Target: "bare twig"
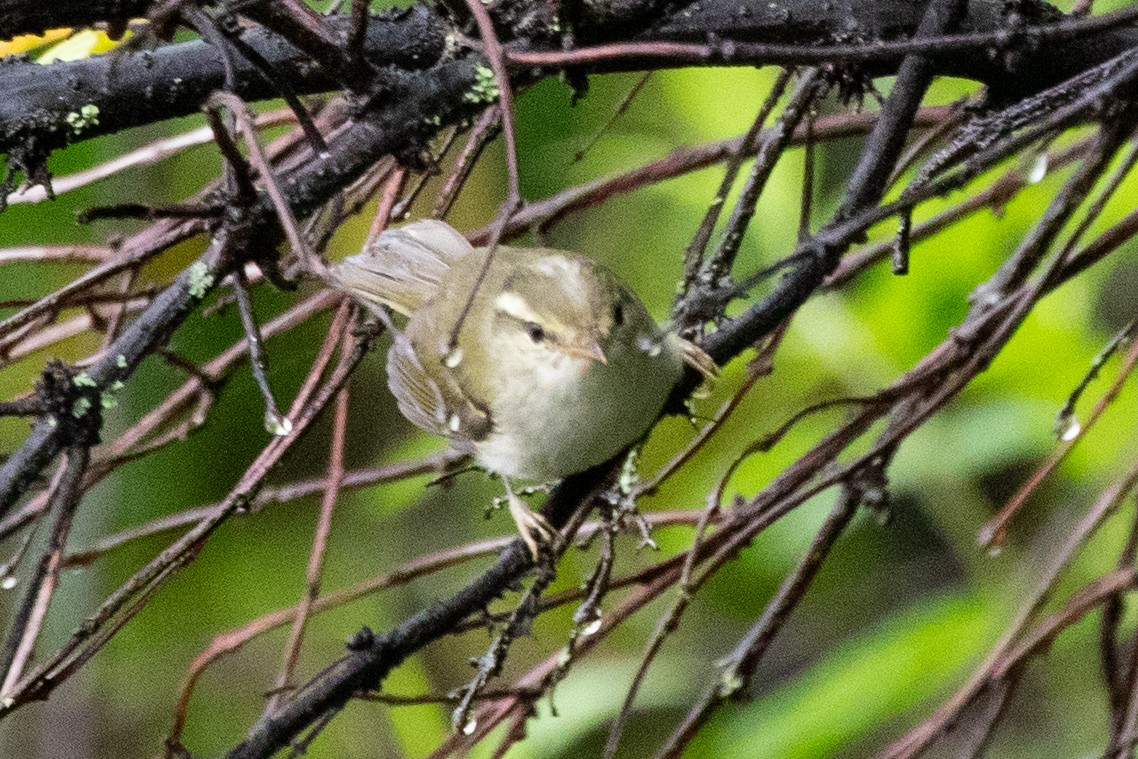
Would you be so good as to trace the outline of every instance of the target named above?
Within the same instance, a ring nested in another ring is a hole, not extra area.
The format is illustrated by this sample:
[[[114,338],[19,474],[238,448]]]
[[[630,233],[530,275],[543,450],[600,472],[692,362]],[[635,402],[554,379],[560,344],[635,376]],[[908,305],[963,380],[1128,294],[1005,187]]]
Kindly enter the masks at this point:
[[[683,300],[682,295],[696,285],[698,276],[704,264],[704,256],[720,214],[745,158],[754,151],[767,149],[775,142],[773,129],[764,134],[762,142],[758,139],[765,123],[790,82],[792,72],[788,69],[783,69],[769,91],[748,131],[742,138],[733,154],[726,159],[725,172],[715,197],[709,206],[693,239],[685,252],[683,289],[677,300],[674,308],[679,306]],[[781,151],[765,150],[770,155],[779,155]]]
[[[998,680],[998,669],[1014,650],[1030,620],[1034,618],[1055,590],[1055,582],[1077,552],[1096,531],[1106,518],[1138,483],[1138,465],[1134,465],[1125,476],[1107,488],[1081,519],[1058,550],[1051,551],[1052,559],[1040,575],[1036,586],[989,655],[965,685],[943,704],[927,719],[883,751],[880,755],[882,759],[912,759],[921,755],[934,739],[952,726],[962,710],[974,701],[993,681]]]
[[[118,156],[90,168],[67,175],[52,177],[52,192],[56,197],[113,176],[131,168],[153,165],[168,158],[178,155],[191,148],[210,143],[214,137],[213,132],[207,125],[172,137],[164,138]],[[7,199],[8,205],[40,203],[48,199],[46,191],[41,185],[22,188],[10,194]],[[295,116],[285,108],[256,115],[254,122],[257,127],[262,129],[296,122]]]
[[[371,247],[390,223],[397,199],[403,191],[407,176],[407,170],[401,166],[396,166],[388,177],[384,185],[384,189],[371,224],[364,247],[365,251]]]
[[[778,65],[815,65],[836,62],[848,63],[896,60],[909,55],[942,56],[961,51],[982,50],[998,44],[1008,33],[1002,29],[997,31],[923,36],[894,41],[875,40],[872,44],[845,44],[821,45],[730,42],[730,54],[736,58],[759,59]],[[663,41],[613,43],[562,51],[511,51],[507,53],[508,62],[519,67],[539,66],[548,67],[587,66],[605,62],[624,61],[645,65],[664,63],[674,65],[695,64],[724,57],[721,41],[705,44]],[[1030,25],[1024,29],[1041,40],[1064,38],[1127,25],[1138,19],[1138,9],[1128,8],[1098,16],[1048,24]]]
[[[580,162],[609,130],[617,120],[626,113],[650,79],[653,72],[649,71],[641,75],[641,76],[625,96],[621,100],[618,106],[594,134],[573,156],[574,162]]]
[[[283,690],[289,687],[299,658],[300,648],[309,614],[320,592],[322,573],[329,535],[331,531],[332,516],[344,476],[344,450],[347,432],[348,412],[348,391],[344,389],[337,395],[326,483],[307,571],[305,592],[298,605],[292,629],[284,651],[282,667],[274,686],[274,695],[267,704],[266,710],[271,712]]]
[[[280,412],[268,380],[267,371],[267,361],[263,351],[263,339],[254,312],[248,289],[248,285],[243,268],[239,267],[233,273],[233,283],[249,355],[252,372],[265,403],[264,422],[266,429],[275,435],[287,435],[291,430],[291,426]]]
[[[47,545],[41,558],[27,583],[27,592],[14,626],[5,642],[3,669],[3,684],[0,688],[0,702],[10,698],[33,654],[52,597],[56,588],[63,563],[64,552],[74,515],[81,499],[80,485],[89,459],[90,449],[88,444],[76,444],[68,449],[60,469],[61,474],[53,489],[51,500],[52,523]]]
[[[296,253],[308,268],[309,272],[318,275],[324,272],[323,264],[311,251],[300,232],[292,209],[280,187],[272,169],[271,161],[261,145],[254,123],[254,119],[245,103],[235,96],[224,92],[215,92],[207,103],[207,107],[213,109],[224,107],[232,114],[248,148],[251,161],[257,170],[283,230]],[[328,152],[325,145],[324,152]]]
[[[432,218],[445,219],[484,149],[495,136],[501,122],[501,108],[497,105],[493,105],[484,110],[472,130],[466,144],[454,165],[449,176],[438,193],[432,212]]]
[[[730,655],[720,666],[720,672],[716,680],[687,714],[657,754],[660,757],[677,757],[722,701],[740,693],[757,668],[761,658],[789,615],[802,599],[829,552],[854,515],[862,494],[847,488],[838,498],[838,502],[820,529],[807,553],[765,607],[761,616],[740,640]]]
[[[1097,402],[1084,422],[1064,430],[1061,436],[1060,445],[1018,490],[996,516],[981,528],[978,539],[981,545],[1001,545],[1005,542],[1008,524],[1021,507],[1052,471],[1056,468],[1095,425],[1102,415],[1114,402],[1138,361],[1138,342],[1135,342],[1125,356],[1117,378]]]
[[[63,647],[18,683],[10,695],[10,701],[0,705],[0,718],[31,700],[44,697],[72,672],[86,662],[139,609],[139,603],[155,590],[162,582],[193,559],[202,543],[230,515],[246,505],[255,495],[268,471],[306,430],[344,384],[377,335],[375,329],[360,335],[352,350],[344,354],[332,375],[320,386],[319,379],[336,346],[341,341],[341,332],[328,341],[293,404],[289,417],[293,422],[293,432],[286,436],[274,438],[247,470],[217,513],[204,520],[156,557],[107,598],[97,611],[77,630]]]
[[[769,133],[765,133],[753,166],[714,252],[701,273],[701,279],[709,287],[718,288],[729,276],[746,231],[754,214],[758,200],[772,173],[776,164],[802,120],[826,86],[821,83],[819,69],[807,69],[801,75],[797,86],[790,96],[788,104]],[[717,318],[721,314],[717,312],[711,315]]]
[[[485,54],[488,59],[496,81],[506,150],[507,176],[508,180],[506,197],[499,212],[483,263],[478,272],[467,300],[460,312],[446,345],[446,351],[452,353],[458,349],[458,337],[476,297],[493,262],[497,246],[508,223],[522,203],[517,151],[517,139],[512,90],[506,64],[505,53],[494,28],[494,24],[485,6],[478,0],[464,0],[478,27]]]

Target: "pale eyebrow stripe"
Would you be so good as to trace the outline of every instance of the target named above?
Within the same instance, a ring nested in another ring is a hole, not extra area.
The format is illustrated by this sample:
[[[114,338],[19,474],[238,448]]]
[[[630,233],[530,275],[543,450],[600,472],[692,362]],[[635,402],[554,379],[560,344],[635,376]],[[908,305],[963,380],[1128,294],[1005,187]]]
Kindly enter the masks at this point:
[[[539,322],[537,315],[523,298],[516,293],[509,291],[504,291],[496,298],[495,303],[496,310],[506,315],[524,322]]]

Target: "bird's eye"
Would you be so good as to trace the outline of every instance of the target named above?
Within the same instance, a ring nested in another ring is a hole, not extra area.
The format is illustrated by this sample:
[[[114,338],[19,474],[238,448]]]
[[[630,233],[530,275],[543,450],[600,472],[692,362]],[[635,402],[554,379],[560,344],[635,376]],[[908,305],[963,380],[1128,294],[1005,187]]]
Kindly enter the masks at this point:
[[[619,327],[624,323],[624,309],[622,303],[618,301],[614,306],[612,316],[614,326]]]
[[[536,323],[531,321],[526,321],[523,326],[530,339],[535,343],[540,343],[545,339],[546,335],[544,329]]]

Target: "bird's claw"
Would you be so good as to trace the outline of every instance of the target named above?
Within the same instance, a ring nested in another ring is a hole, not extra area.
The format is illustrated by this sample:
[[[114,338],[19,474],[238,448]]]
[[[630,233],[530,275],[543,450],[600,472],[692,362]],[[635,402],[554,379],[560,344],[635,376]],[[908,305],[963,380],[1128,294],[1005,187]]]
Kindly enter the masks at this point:
[[[532,557],[535,562],[539,561],[543,548],[554,549],[559,541],[559,533],[542,515],[532,510],[517,495],[510,493],[507,497],[510,512],[515,522],[522,539],[528,548]]]
[[[698,372],[707,382],[713,382],[719,377],[719,368],[712,357],[694,343],[688,340],[683,340],[681,344],[682,357],[685,364]]]

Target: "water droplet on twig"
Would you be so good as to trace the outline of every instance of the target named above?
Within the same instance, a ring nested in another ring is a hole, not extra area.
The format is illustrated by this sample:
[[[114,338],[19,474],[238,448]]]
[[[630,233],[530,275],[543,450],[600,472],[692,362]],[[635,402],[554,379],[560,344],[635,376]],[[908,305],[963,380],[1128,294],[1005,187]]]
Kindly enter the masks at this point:
[[[287,435],[292,431],[293,427],[291,420],[286,417],[272,410],[266,410],[264,418],[264,425],[266,430],[270,433],[276,436],[282,437]]]
[[[1070,442],[1079,436],[1083,429],[1078,419],[1072,415],[1066,421],[1064,425],[1059,431],[1058,435],[1061,442]]]

